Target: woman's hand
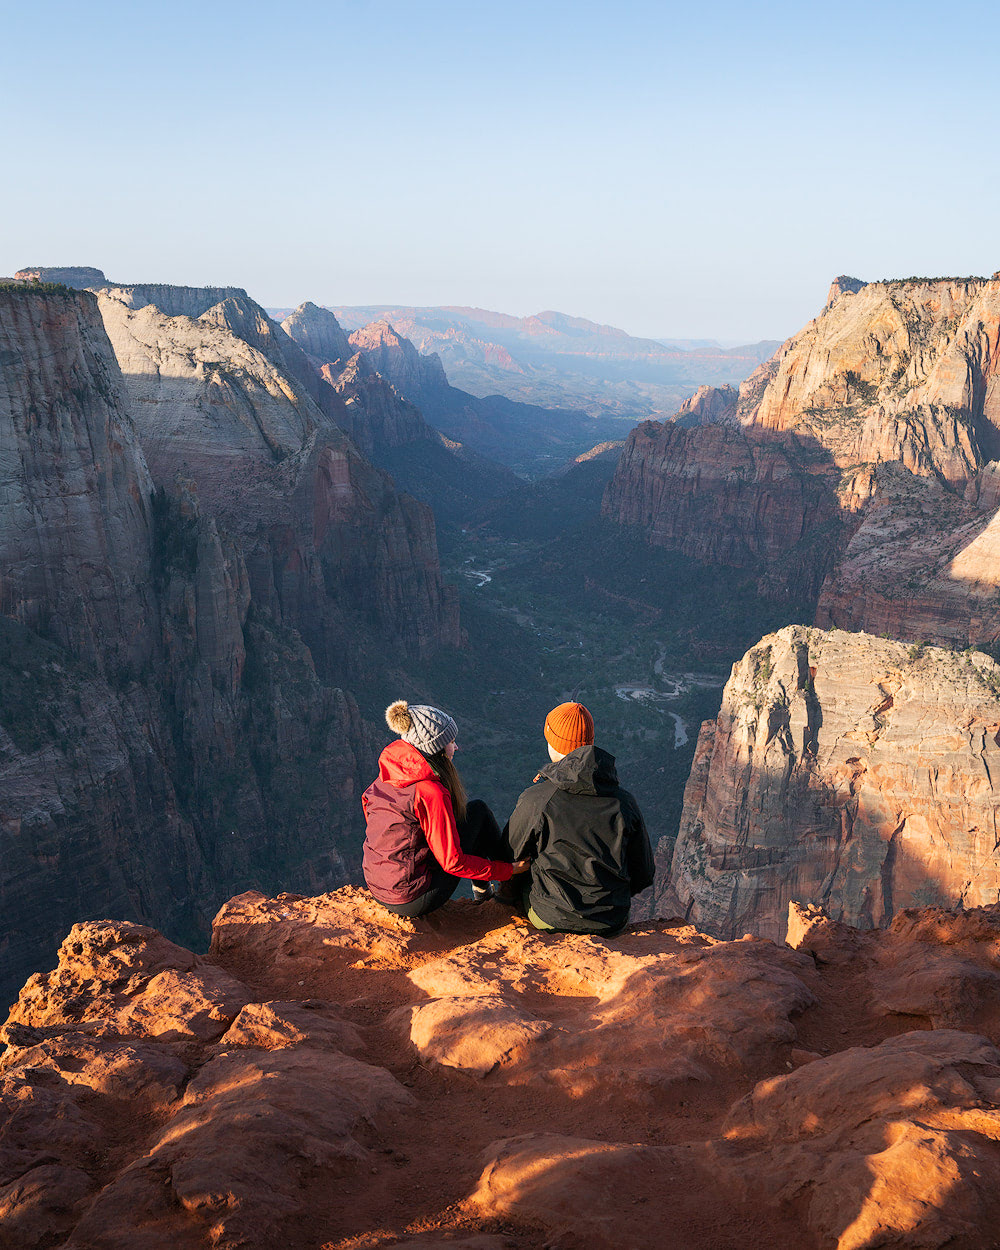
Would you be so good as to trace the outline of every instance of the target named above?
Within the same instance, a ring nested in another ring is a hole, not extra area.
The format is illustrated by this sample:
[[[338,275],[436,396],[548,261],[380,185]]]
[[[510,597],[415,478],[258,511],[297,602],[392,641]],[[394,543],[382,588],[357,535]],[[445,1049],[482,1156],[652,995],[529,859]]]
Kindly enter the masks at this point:
[[[528,859],[523,859],[514,863],[512,867],[512,875],[519,875],[529,871],[531,866],[531,861]]]

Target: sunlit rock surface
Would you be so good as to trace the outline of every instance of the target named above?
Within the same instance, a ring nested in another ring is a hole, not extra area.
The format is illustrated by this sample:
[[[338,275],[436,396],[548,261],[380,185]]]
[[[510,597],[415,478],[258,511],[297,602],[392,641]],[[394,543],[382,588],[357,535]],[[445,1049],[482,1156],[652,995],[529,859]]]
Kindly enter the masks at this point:
[[[614,940],[538,934],[499,904],[451,903],[424,922],[394,919],[359,889],[318,896],[241,894],[218,913],[211,953],[198,957],[140,926],[104,920],[76,926],[65,939],[56,971],[31,977],[0,1034],[0,1245],[6,1250],[52,1247],[258,1247],[457,1246],[472,1250],[535,1250],[542,1245],[715,1250],[723,1246],[858,1250],[876,1245],[992,1247],[1000,1202],[1000,909],[904,911],[887,931],[858,932],[811,908],[792,908],[789,949],[757,938],[721,942],[678,920],[642,922]]]
[[[256,601],[303,634],[321,666],[329,667],[344,650],[343,635],[373,620],[379,632],[421,652],[459,641],[456,603],[440,577],[433,518],[426,506],[396,491],[392,481],[365,460],[337,422],[345,407],[333,387],[321,379],[300,348],[244,294],[184,288],[109,288],[99,294],[102,315],[128,386],[139,433],[156,484],[171,488],[178,474],[192,482],[202,507],[239,538]]]
[[[703,391],[674,424],[645,423],[632,433],[604,500],[604,514],[623,525],[639,527],[650,541],[723,566],[757,568],[766,594],[819,599],[817,623],[963,645],[999,639],[996,461],[1000,454],[1000,279],[945,279],[864,283],[844,278],[834,282],[826,309],[742,384],[736,397],[731,390]]]
[[[841,631],[791,626],[761,640],[732,670],[717,719],[702,728],[686,792],[681,825],[668,878],[660,868],[658,907],[674,908],[707,931],[731,938],[749,932],[783,940],[789,902],[820,903],[835,917],[863,927],[885,924],[898,910],[918,905],[974,906],[996,902],[1000,894],[997,812],[1000,795],[1000,668],[982,652],[962,654]]]

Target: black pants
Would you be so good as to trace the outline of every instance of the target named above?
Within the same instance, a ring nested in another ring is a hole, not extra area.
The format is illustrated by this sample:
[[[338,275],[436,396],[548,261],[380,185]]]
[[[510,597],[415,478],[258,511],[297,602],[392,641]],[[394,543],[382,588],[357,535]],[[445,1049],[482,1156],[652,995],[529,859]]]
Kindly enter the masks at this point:
[[[491,810],[485,802],[477,799],[469,801],[465,819],[456,824],[462,851],[488,859],[511,861],[510,848],[505,846],[500,828]],[[381,904],[393,914],[409,918],[424,916],[439,908],[452,897],[462,878],[449,874],[435,862],[433,883],[429,890],[405,904]]]

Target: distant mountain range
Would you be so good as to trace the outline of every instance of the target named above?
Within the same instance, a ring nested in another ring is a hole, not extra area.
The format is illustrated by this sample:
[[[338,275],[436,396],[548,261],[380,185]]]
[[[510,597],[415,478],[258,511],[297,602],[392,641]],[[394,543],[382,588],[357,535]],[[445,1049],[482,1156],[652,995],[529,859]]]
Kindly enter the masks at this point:
[[[512,400],[547,406],[578,408],[591,415],[641,419],[651,414],[671,415],[699,385],[737,384],[780,346],[773,340],[729,349],[704,340],[658,340],[634,337],[620,329],[549,310],[527,318],[460,306],[426,307],[377,305],[330,307],[348,333],[375,321],[387,321],[423,353],[438,353],[451,383],[479,397],[498,394]],[[283,317],[289,310],[272,309],[272,316]]]

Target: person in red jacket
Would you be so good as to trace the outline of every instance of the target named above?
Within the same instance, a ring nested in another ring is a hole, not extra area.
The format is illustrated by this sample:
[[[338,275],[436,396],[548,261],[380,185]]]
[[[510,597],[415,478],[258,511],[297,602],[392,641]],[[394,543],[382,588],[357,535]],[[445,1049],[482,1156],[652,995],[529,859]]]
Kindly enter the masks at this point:
[[[366,883],[374,898],[394,914],[413,918],[433,912],[451,898],[462,878],[471,879],[476,898],[488,897],[490,880],[505,881],[528,870],[528,860],[512,863],[502,858],[504,850],[500,829],[489,807],[480,800],[467,801],[462,781],[453,762],[458,730],[453,717],[429,705],[410,705],[400,699],[386,710],[386,722],[400,737],[385,748],[379,757],[379,777],[361,796],[367,825],[362,864]]]

